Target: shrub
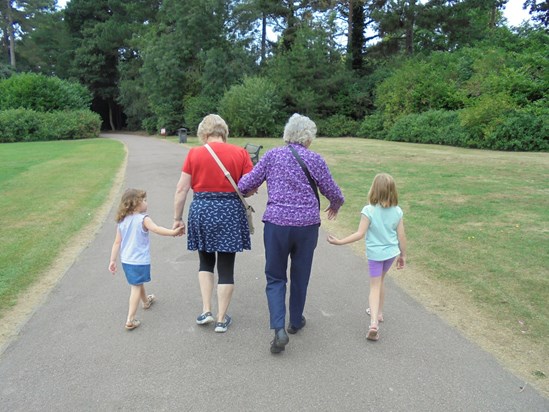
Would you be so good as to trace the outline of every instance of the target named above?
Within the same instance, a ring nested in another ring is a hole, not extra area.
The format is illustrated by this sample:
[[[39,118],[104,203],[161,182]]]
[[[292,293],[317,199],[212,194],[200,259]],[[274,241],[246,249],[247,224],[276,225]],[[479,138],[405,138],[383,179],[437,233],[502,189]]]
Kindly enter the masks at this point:
[[[275,86],[266,79],[258,77],[249,77],[244,80],[243,84],[232,86],[225,94],[221,100],[219,110],[222,117],[227,121],[231,134],[238,136],[255,136],[259,137],[272,136],[280,134],[282,129],[282,122],[280,110],[282,105],[280,98],[277,93]]]
[[[511,97],[505,93],[499,93],[497,94],[486,94],[472,100],[472,103],[466,108],[460,111],[459,115],[461,123],[467,131],[469,138],[466,145],[467,147],[482,148],[489,148],[489,144],[486,140],[489,135],[501,124],[508,115],[514,111],[515,107]]]
[[[509,116],[500,124],[496,128],[486,139],[486,144],[489,148],[497,150],[514,151],[549,151],[549,109],[545,109],[545,113],[536,114],[529,112],[516,112]]]
[[[387,140],[431,144],[440,144],[456,146],[465,146],[467,141],[468,135],[465,130],[461,125],[458,113],[454,111],[433,110],[418,114],[412,114],[399,118],[387,134]]]
[[[383,116],[380,112],[376,112],[371,115],[365,117],[361,123],[357,133],[358,137],[369,138],[375,139],[384,140],[386,136],[386,132],[384,128],[384,121]]]
[[[316,122],[319,136],[336,137],[352,136],[356,136],[357,132],[359,128],[359,122],[351,119],[343,115],[334,115],[325,119],[321,119]]]
[[[51,112],[38,112],[33,110],[21,109],[0,111],[0,143],[8,142],[83,139],[97,137],[100,131],[101,120],[99,115],[88,110],[63,111]]]
[[[152,135],[158,133],[158,129],[157,127],[158,121],[156,117],[153,116],[145,118],[142,122],[142,126],[148,134]]]
[[[90,108],[92,98],[90,93],[83,85],[62,80],[56,77],[50,77],[38,74],[28,73],[24,73],[11,76],[8,79],[0,80],[0,110],[17,109],[21,108],[44,112],[48,111],[67,110],[85,110]]]

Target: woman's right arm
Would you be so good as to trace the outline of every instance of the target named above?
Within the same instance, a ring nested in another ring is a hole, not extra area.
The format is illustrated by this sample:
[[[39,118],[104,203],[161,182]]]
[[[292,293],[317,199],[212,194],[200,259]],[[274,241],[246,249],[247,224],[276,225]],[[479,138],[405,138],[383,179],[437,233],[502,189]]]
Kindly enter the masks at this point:
[[[177,184],[175,193],[174,198],[174,223],[172,227],[174,229],[185,226],[183,220],[183,213],[186,200],[189,191],[191,187],[191,176],[183,171]]]

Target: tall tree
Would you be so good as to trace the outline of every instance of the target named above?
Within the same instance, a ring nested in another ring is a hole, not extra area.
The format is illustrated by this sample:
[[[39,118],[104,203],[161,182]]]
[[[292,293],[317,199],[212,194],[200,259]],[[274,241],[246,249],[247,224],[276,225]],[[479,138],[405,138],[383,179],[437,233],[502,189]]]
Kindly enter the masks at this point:
[[[74,55],[71,73],[83,83],[88,86],[94,95],[94,107],[97,111],[101,112],[105,122],[114,130],[124,125],[123,113],[118,103],[119,89],[119,76],[118,65],[121,59],[130,58],[134,51],[130,46],[130,40],[135,32],[139,32],[144,22],[148,22],[154,17],[159,0],[134,0],[130,2],[119,0],[71,0],[65,10],[65,16],[74,44]]]
[[[1,45],[4,52],[2,54],[9,57],[9,62],[12,67],[16,68],[16,48],[17,40],[23,37],[35,29],[37,22],[44,13],[50,13],[55,12],[56,0],[2,0],[0,3],[0,32],[2,36]]]
[[[528,10],[530,15],[531,15],[533,20],[538,22],[542,24],[546,29],[549,25],[549,0],[526,0],[523,5],[523,9]]]

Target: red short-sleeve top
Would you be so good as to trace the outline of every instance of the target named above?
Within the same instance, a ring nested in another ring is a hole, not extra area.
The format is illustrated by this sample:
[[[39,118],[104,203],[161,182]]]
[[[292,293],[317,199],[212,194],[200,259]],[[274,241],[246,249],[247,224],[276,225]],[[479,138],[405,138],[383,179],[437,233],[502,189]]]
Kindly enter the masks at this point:
[[[229,180],[225,176],[215,160],[209,152],[204,146],[196,147],[190,149],[183,164],[182,171],[191,176],[191,187],[194,192],[233,192],[235,191]],[[250,172],[253,168],[252,162],[248,153],[244,148],[227,143],[215,142],[208,143],[237,183],[243,175]]]

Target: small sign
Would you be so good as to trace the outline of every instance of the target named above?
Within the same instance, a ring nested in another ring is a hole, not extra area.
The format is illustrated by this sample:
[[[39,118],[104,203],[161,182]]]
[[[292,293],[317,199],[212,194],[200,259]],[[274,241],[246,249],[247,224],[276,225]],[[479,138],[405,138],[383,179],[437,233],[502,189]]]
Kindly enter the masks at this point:
[[[161,134],[162,136],[166,136],[166,129],[164,128],[161,129]]]

